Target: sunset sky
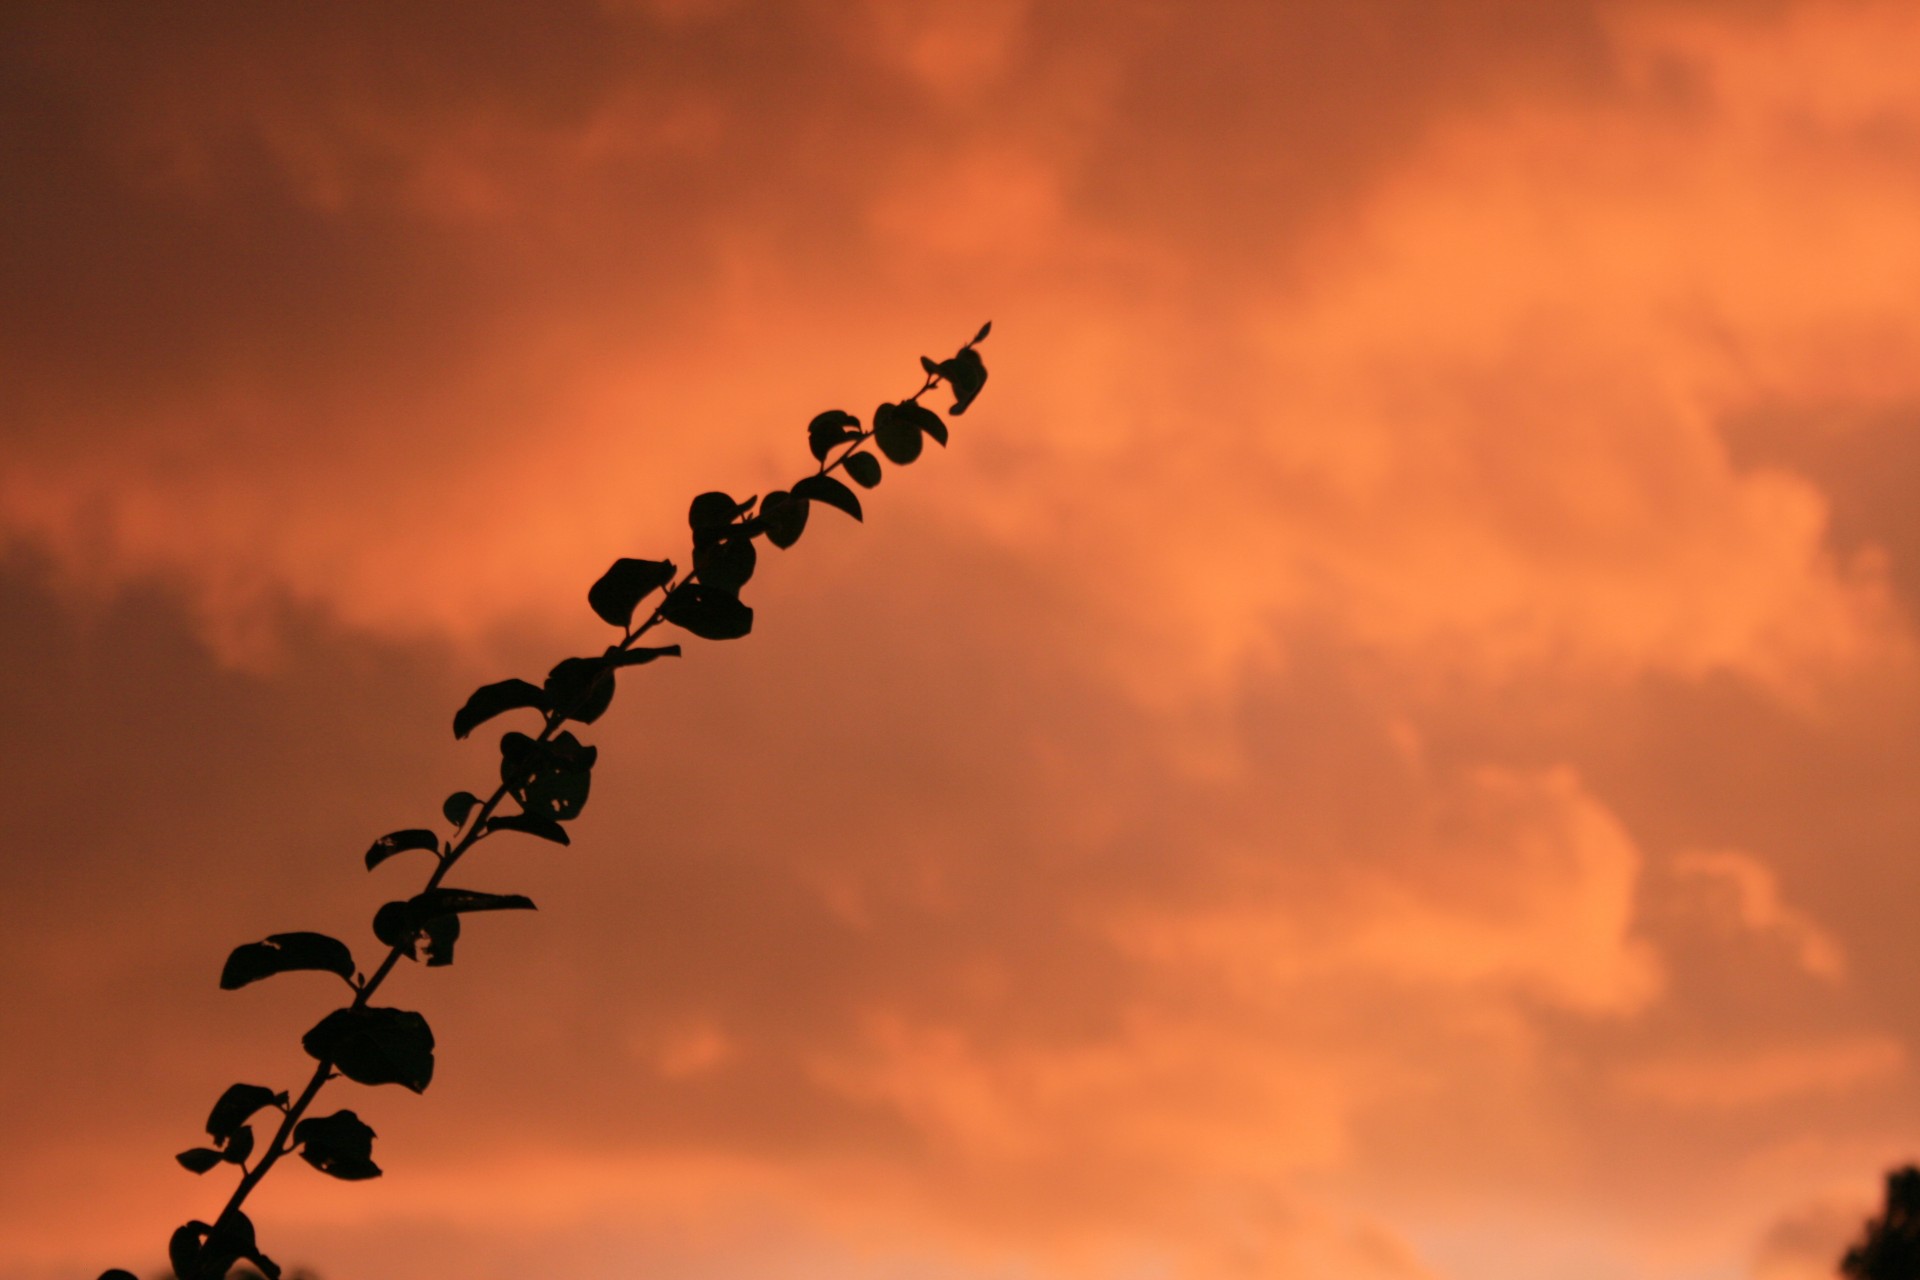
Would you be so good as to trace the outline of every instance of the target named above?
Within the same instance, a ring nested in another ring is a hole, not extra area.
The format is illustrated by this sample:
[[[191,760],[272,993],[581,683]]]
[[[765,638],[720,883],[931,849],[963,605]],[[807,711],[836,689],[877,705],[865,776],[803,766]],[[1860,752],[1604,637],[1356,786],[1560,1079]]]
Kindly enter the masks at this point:
[[[172,1227],[216,1212],[233,1178],[174,1165],[228,1083],[303,1084],[301,1036],[343,993],[318,974],[218,990],[230,948],[287,929],[335,932],[371,964],[373,908],[419,888],[424,859],[364,870],[366,843],[494,777],[496,726],[456,743],[447,724],[471,689],[607,643],[583,593],[615,556],[686,558],[686,499],[702,489],[763,493],[809,470],[807,419],[900,397],[990,318],[989,384],[950,442],[867,495],[864,526],[821,510],[796,548],[762,553],[753,636],[623,674],[572,848],[503,836],[461,865],[460,884],[533,896],[540,911],[471,919],[453,969],[402,968],[380,1001],[424,1012],[440,1043],[430,1090],[329,1086],[376,1129],[380,1181],[337,1183],[289,1159],[248,1204],[271,1255],[346,1280],[1825,1280],[1893,1165],[1920,1153],[1920,4],[1845,0],[573,0],[161,5],[13,3],[0,12],[0,737],[15,783],[0,821],[0,1280],[159,1272]]]

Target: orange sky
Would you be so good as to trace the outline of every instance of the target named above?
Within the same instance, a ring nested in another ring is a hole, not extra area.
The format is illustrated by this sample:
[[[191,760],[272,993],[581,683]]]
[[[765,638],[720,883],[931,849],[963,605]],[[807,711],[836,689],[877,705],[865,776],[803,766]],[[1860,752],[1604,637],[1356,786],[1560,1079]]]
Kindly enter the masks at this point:
[[[598,726],[599,780],[570,850],[488,845],[463,879],[536,898],[538,915],[476,921],[450,971],[404,970],[386,993],[434,1024],[440,1071],[427,1094],[333,1085],[378,1132],[379,1183],[335,1184],[290,1161],[250,1203],[268,1251],[332,1280],[428,1276],[835,1280],[1809,1280],[1827,1275],[1891,1162],[1920,1156],[1913,911],[1920,888],[1920,143],[1920,8],[1848,1],[1318,0],[1302,4],[637,0],[529,4],[13,6],[0,20],[0,732],[17,781],[1,831],[0,1280],[155,1266],[172,1225],[216,1210],[226,1183],[172,1165],[227,1082],[304,1080],[298,1038],[335,996],[318,977],[217,991],[227,949],[281,929],[328,929],[371,951],[363,922],[419,868],[360,869],[365,843],[490,774],[491,750],[445,730],[470,688],[605,642],[580,597],[614,555],[681,556],[690,493],[763,490],[799,474],[811,414],[896,397],[990,316],[992,381],[945,451],[883,483],[861,528],[828,513],[751,584],[756,634],[635,673]]]

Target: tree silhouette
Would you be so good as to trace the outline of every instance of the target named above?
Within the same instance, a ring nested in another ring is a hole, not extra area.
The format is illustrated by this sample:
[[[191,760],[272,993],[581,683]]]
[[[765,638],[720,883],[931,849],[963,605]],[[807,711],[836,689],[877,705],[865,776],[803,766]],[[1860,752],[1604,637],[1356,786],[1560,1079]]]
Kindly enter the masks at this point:
[[[1841,1273],[1850,1280],[1920,1280],[1920,1167],[1909,1165],[1886,1174],[1886,1203],[1880,1217],[1867,1220],[1862,1241],[1847,1250],[1841,1262]]]
[[[317,932],[277,933],[234,949],[225,963],[219,985],[230,991],[288,971],[333,973],[353,992],[350,1003],[325,1015],[301,1040],[316,1067],[299,1093],[248,1083],[233,1083],[217,1099],[204,1126],[211,1143],[181,1152],[175,1160],[195,1175],[234,1165],[242,1176],[212,1223],[192,1220],[173,1232],[167,1252],[177,1280],[222,1280],[244,1263],[270,1280],[281,1280],[282,1269],[262,1251],[242,1204],[282,1157],[295,1153],[320,1173],[352,1182],[381,1176],[373,1155],[374,1130],[351,1109],[316,1117],[306,1114],[326,1084],[340,1076],[364,1085],[395,1084],[423,1093],[435,1074],[435,1039],[423,1015],[370,1002],[403,957],[431,968],[451,965],[465,915],[535,908],[528,897],[449,887],[445,878],[473,846],[502,831],[568,845],[565,824],[578,816],[587,801],[598,750],[562,726],[593,724],[611,705],[618,672],[681,654],[680,644],[642,646],[639,640],[664,623],[706,640],[740,639],[752,629],[753,611],[738,594],[757,569],[757,538],[784,550],[798,542],[816,503],[862,520],[861,499],[834,471],[871,490],[882,480],[881,457],[899,467],[918,459],[928,438],[945,447],[949,425],[919,400],[944,382],[955,396],[947,413],[960,416],[982,389],[988,373],[975,347],[990,335],[984,324],[972,340],[944,362],[922,357],[923,385],[902,401],[879,404],[868,427],[844,409],[821,412],[806,427],[816,470],[785,489],[741,500],[721,491],[698,494],[690,504],[691,566],[683,575],[673,561],[620,558],[587,590],[587,604],[620,638],[599,654],[563,659],[538,683],[513,677],[477,689],[452,719],[458,739],[497,716],[531,709],[541,715],[537,734],[509,731],[501,738],[499,779],[489,794],[455,791],[439,807],[448,831],[411,827],[378,837],[363,855],[368,872],[400,854],[425,853],[434,863],[421,892],[383,905],[372,917],[372,932],[387,954],[371,971],[362,971],[347,943]],[[251,1120],[267,1112],[272,1137],[257,1143]],[[136,1280],[130,1272],[114,1269],[98,1280]],[[658,592],[650,613],[639,608]]]

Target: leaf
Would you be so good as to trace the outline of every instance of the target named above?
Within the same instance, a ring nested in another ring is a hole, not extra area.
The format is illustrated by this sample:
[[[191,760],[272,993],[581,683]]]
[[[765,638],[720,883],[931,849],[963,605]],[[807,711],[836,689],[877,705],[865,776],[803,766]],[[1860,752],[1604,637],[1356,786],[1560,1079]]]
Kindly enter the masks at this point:
[[[193,1220],[174,1230],[169,1241],[169,1259],[178,1280],[195,1280],[204,1241],[213,1229],[202,1221]]]
[[[953,357],[937,366],[937,372],[950,384],[956,400],[948,413],[957,416],[962,415],[981,390],[987,378],[987,371],[979,354],[969,346],[962,349]]]
[[[706,543],[723,539],[734,522],[753,507],[756,498],[751,497],[743,502],[737,501],[728,494],[720,491],[711,491],[695,496],[689,508],[689,524],[696,547]]]
[[[370,1085],[394,1083],[420,1094],[432,1080],[434,1039],[425,1019],[419,1013],[392,1008],[342,1008],[327,1015],[303,1037],[302,1046],[316,1060],[332,1063],[344,1076],[358,1083]]]
[[[871,489],[878,485],[881,479],[882,471],[879,461],[871,454],[864,452],[856,452],[848,455],[844,460],[844,467],[847,473],[853,480],[864,488]]]
[[[807,521],[808,507],[807,500],[783,490],[769,493],[761,505],[760,514],[769,541],[781,549],[789,548],[799,540]]]
[[[948,442],[948,426],[938,413],[916,402],[903,402],[899,408],[900,415],[911,421],[922,431],[944,447]]]
[[[488,830],[518,831],[565,846],[570,844],[570,838],[564,828],[552,819],[534,813],[523,813],[508,815],[495,815],[488,820]]]
[[[169,1240],[169,1259],[179,1280],[223,1280],[236,1262],[243,1259],[250,1262],[269,1280],[280,1280],[282,1269],[258,1249],[252,1223],[238,1208],[225,1211],[212,1228],[200,1220],[193,1220],[176,1229]]]
[[[377,1134],[351,1110],[343,1110],[327,1116],[305,1119],[295,1126],[293,1139],[301,1148],[299,1155],[321,1173],[344,1180],[363,1180],[381,1176],[381,1171],[371,1158],[372,1140]]]
[[[428,967],[443,967],[452,963],[453,948],[460,935],[459,915],[477,911],[536,909],[532,900],[522,895],[501,895],[461,889],[436,888],[404,901],[388,902],[377,912],[372,926],[378,939],[389,946],[401,948],[409,958],[419,959],[418,949],[424,944]]]
[[[695,548],[693,560],[695,574],[703,584],[719,590],[736,594],[752,576],[757,563],[757,551],[750,539],[734,538],[726,541],[709,543]]]
[[[920,357],[920,363],[925,373],[930,377],[938,376],[939,366],[930,358],[924,355]]]
[[[592,723],[610,707],[615,688],[610,666],[601,658],[570,658],[562,661],[551,670],[545,683],[547,704],[553,714],[562,714],[564,720]]]
[[[331,972],[350,982],[356,969],[349,947],[328,935],[310,932],[292,932],[272,935],[260,942],[242,945],[231,953],[223,969],[220,984],[223,990],[234,990],[265,977],[288,971],[315,970]]]
[[[442,810],[443,815],[450,824],[457,829],[463,826],[473,810],[482,803],[481,798],[470,792],[462,790],[449,795],[443,803]]]
[[[668,598],[662,610],[667,621],[705,639],[722,640],[743,637],[751,632],[753,610],[739,601],[737,595],[695,583],[677,588]]]
[[[438,835],[432,830],[415,828],[392,832],[377,839],[368,849],[365,858],[366,867],[370,871],[389,858],[401,852],[418,849],[439,852],[441,845]]]
[[[824,462],[831,449],[858,435],[859,418],[842,410],[835,409],[820,413],[811,420],[808,427],[809,447],[816,460]]]
[[[225,1162],[242,1166],[254,1149],[255,1136],[251,1125],[242,1125],[226,1145],[223,1152]]]
[[[96,1280],[140,1280],[134,1274],[123,1269],[114,1268],[102,1273]]]
[[[970,345],[979,343],[984,341],[988,338],[991,328],[991,320],[982,325]]]
[[[464,739],[480,724],[506,711],[521,708],[533,708],[545,712],[547,708],[543,691],[527,681],[515,678],[490,684],[475,691],[454,718],[455,738]]]
[[[792,491],[795,496],[824,503],[842,511],[858,521],[863,521],[862,507],[856,494],[843,483],[833,477],[821,474],[807,477],[796,483]]]
[[[629,628],[638,603],[652,592],[663,587],[675,577],[676,568],[672,562],[622,558],[617,560],[589,589],[587,598],[591,608],[605,623],[625,629]]]
[[[564,731],[545,743],[511,732],[501,739],[501,779],[525,810],[563,823],[577,816],[589,796],[591,770],[597,758],[597,748],[582,745],[570,732]]]
[[[612,664],[616,667],[643,665],[663,657],[681,657],[681,645],[674,645],[646,648],[634,648],[621,651],[612,656]]]
[[[237,1083],[228,1087],[214,1105],[206,1122],[206,1132],[218,1143],[225,1145],[241,1127],[259,1111],[270,1106],[285,1108],[289,1095],[285,1092],[277,1092],[260,1085]]]
[[[185,1169],[196,1174],[204,1174],[221,1163],[223,1159],[222,1152],[209,1148],[197,1147],[176,1154],[175,1160]]]
[[[888,403],[878,407],[875,412],[873,437],[881,452],[891,461],[898,465],[908,465],[919,456],[923,447],[921,427],[901,411],[905,405]]]

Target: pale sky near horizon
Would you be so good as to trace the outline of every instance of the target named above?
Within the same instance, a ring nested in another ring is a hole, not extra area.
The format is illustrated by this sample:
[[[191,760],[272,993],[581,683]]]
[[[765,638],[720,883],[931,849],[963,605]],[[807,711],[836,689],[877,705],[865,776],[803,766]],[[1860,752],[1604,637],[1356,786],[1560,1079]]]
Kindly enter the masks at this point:
[[[290,928],[334,931],[370,956],[372,909],[418,887],[419,865],[360,866],[372,836],[433,821],[442,795],[490,776],[490,731],[456,744],[446,724],[470,689],[606,643],[583,590],[615,555],[685,558],[685,500],[699,489],[762,492],[808,469],[804,423],[831,406],[868,416],[991,318],[988,385],[945,449],[884,477],[860,526],[826,510],[748,586],[755,634],[625,674],[571,849],[499,841],[462,870],[469,887],[534,896],[539,913],[470,920],[454,968],[402,971],[383,996],[433,1023],[440,1065],[425,1095],[337,1083],[326,1097],[374,1126],[383,1179],[338,1184],[288,1160],[251,1203],[267,1251],[328,1280],[648,1276],[658,1280],[1823,1280],[1895,1162],[1919,1158],[1920,826],[1920,6],[1859,0],[1304,0],[1300,3],[582,1],[574,4],[14,5],[0,28],[0,737],[18,783],[1,827],[0,1280],[158,1270],[172,1226],[216,1211],[229,1179],[173,1165],[228,1082],[300,1083],[299,1037],[339,994],[310,974],[219,992],[230,947]]]

